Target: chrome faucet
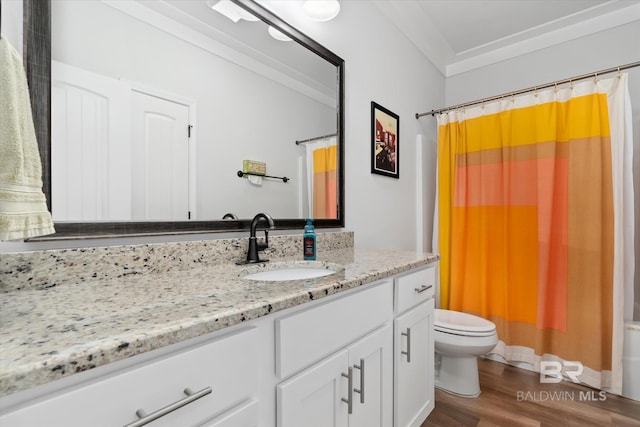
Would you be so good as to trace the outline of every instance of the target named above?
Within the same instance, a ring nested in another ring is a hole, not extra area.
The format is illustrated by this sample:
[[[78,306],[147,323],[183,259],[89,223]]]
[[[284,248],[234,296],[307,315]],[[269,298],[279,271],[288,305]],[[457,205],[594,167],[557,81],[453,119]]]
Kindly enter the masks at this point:
[[[237,264],[246,264],[253,263],[268,262],[268,260],[260,260],[258,252],[266,249],[269,247],[268,238],[268,229],[264,229],[265,235],[265,242],[261,243],[257,242],[256,229],[260,220],[266,220],[270,229],[273,229],[275,225],[271,216],[265,213],[258,213],[252,220],[250,228],[250,234],[248,251],[246,260],[238,262]]]

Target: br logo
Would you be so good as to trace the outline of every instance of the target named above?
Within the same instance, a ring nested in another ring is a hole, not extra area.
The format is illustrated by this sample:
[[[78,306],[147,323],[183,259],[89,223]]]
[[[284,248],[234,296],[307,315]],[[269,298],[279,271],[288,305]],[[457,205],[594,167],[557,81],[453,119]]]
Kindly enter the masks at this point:
[[[563,378],[563,374],[575,383],[580,383],[578,378],[583,372],[584,368],[582,362],[572,361],[540,361],[540,383],[559,383]]]

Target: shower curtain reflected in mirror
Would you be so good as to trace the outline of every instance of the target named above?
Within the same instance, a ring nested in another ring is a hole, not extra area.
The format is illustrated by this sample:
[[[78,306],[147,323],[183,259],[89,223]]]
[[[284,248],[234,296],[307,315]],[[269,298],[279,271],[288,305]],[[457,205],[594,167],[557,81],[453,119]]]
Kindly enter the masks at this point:
[[[307,187],[308,201],[308,211],[313,219],[337,218],[337,142],[336,137],[330,137],[314,142],[309,142],[305,144],[306,152]]]
[[[633,205],[631,121],[626,74],[609,79],[584,82],[565,89],[552,89],[463,110],[452,111],[438,117],[438,191],[439,251],[441,255],[441,276],[440,299],[442,307],[476,314],[492,320],[497,326],[500,342],[492,352],[509,361],[528,362],[537,370],[543,360],[579,361],[584,367],[580,382],[616,393],[621,392],[624,289],[633,285]]]

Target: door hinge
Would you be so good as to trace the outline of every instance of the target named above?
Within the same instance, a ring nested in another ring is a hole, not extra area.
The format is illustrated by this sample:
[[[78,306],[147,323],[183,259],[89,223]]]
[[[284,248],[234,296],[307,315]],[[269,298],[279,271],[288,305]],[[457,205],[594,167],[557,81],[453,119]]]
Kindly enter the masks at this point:
[[[192,137],[191,136],[191,130],[193,127],[193,125],[188,125],[188,138]]]

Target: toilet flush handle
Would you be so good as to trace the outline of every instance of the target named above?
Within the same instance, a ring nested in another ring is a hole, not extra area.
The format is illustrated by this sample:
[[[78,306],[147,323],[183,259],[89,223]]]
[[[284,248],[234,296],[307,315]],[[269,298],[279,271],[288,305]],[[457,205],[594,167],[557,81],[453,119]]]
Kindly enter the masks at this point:
[[[411,328],[407,328],[407,332],[402,332],[401,335],[406,337],[407,349],[406,351],[401,351],[401,354],[406,355],[407,359],[407,363],[411,363]]]

